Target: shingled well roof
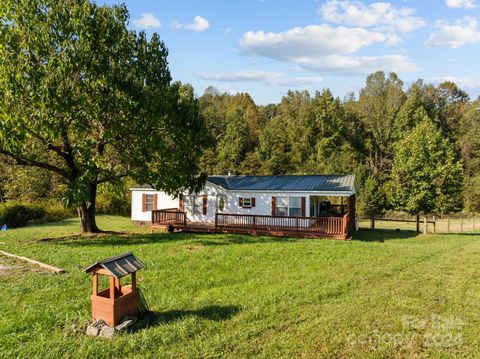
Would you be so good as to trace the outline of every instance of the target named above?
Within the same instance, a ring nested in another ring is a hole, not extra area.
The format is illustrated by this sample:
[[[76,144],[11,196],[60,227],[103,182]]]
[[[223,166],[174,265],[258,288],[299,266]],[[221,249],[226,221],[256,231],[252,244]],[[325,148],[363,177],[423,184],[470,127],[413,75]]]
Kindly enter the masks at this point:
[[[134,256],[132,252],[128,252],[123,254],[105,259],[101,261],[95,263],[85,269],[85,272],[90,272],[100,267],[103,268],[116,278],[120,278],[135,272],[144,267],[144,263],[139,260]]]

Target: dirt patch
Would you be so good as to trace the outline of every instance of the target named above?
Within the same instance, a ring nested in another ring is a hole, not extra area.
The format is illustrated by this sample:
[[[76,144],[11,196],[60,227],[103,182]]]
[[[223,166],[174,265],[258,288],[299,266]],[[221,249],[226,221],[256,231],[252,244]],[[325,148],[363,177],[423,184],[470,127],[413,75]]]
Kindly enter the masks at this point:
[[[189,245],[191,246],[186,246],[186,249],[190,251],[199,251],[203,249],[205,247],[201,245]]]
[[[8,257],[0,255],[0,278],[5,278],[17,275],[28,272],[43,273],[47,273],[46,271],[36,266]]]

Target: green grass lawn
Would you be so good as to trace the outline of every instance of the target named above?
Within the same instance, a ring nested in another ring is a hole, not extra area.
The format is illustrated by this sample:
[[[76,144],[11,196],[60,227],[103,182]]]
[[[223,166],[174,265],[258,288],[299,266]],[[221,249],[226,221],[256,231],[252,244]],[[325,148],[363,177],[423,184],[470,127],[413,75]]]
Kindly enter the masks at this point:
[[[389,358],[394,357],[480,357],[480,351],[480,241],[475,235],[439,235],[415,236],[410,232],[360,232],[353,241],[320,240],[229,235],[151,234],[146,230],[131,227],[128,218],[101,216],[98,221],[102,229],[132,231],[129,235],[105,235],[98,238],[40,241],[44,237],[60,237],[78,231],[76,220],[0,232],[0,249],[67,269],[66,275],[53,275],[0,256],[0,265],[17,267],[0,275],[0,357],[39,357],[37,358],[166,357],[260,357],[264,358],[319,357]],[[152,327],[108,340],[83,335],[88,316],[91,278],[81,271],[96,260],[132,250],[147,266],[137,274],[152,311],[157,312],[159,319]]]

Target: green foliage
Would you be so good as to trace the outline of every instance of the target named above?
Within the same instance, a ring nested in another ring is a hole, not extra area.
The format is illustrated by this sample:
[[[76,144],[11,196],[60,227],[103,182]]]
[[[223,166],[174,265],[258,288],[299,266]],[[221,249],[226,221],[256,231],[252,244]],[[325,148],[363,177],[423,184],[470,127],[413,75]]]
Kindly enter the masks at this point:
[[[0,99],[0,153],[8,158],[9,163],[42,168],[57,174],[66,184],[64,198],[66,205],[79,207],[83,226],[89,224],[87,231],[96,230],[94,221],[97,186],[129,176],[138,182],[151,184],[173,195],[181,188],[196,189],[201,187],[205,179],[198,166],[198,160],[208,142],[206,126],[199,113],[193,87],[171,82],[167,59],[168,50],[156,33],[148,40],[144,32],[137,33],[126,28],[129,16],[125,5],[101,6],[87,0],[8,0],[0,21]]]
[[[5,179],[4,186],[4,196],[5,200],[12,200],[26,202],[44,201],[51,199],[60,200],[65,189],[64,185],[60,180],[59,176],[51,173],[47,170],[40,168],[21,166],[6,166],[3,175]]]
[[[21,266],[9,271],[2,271],[0,297],[2,308],[0,344],[3,358],[153,358],[157,357],[192,358],[445,358],[479,358],[478,334],[480,323],[477,297],[480,290],[477,265],[480,242],[477,236],[447,234],[416,237],[414,232],[376,231],[359,231],[355,240],[350,242],[221,234],[149,233],[142,228],[133,228],[128,218],[101,215],[98,219],[101,227],[110,230],[131,231],[130,235],[107,234],[83,241],[76,238],[43,242],[38,239],[78,233],[78,225],[75,219],[44,225],[0,232],[1,249],[65,269],[66,273],[59,276],[48,274],[40,269],[0,256],[0,265]],[[145,330],[118,336],[109,341],[85,336],[85,324],[90,318],[91,277],[81,271],[97,260],[131,250],[148,267],[137,272],[137,278],[151,310],[157,314],[156,323]],[[458,334],[462,340],[459,346],[423,345],[426,331],[432,329],[431,333],[447,343]],[[386,343],[376,339],[388,333],[400,333],[408,338],[407,345],[393,345],[390,334]],[[417,323],[425,321],[425,329],[401,331],[407,315]],[[375,347],[364,344],[367,333],[372,333]],[[449,329],[437,328],[443,318]],[[352,338],[359,338],[352,346]]]
[[[10,201],[7,203],[0,204],[0,226],[5,224],[10,228],[16,228],[25,226],[30,223],[35,222],[49,222],[56,221],[70,217],[75,213],[70,210],[66,209],[58,203],[44,202],[38,202],[34,204],[31,203]]]
[[[464,181],[464,210],[468,212],[480,213],[480,175],[477,175],[473,177],[466,177]]]
[[[384,207],[385,197],[381,187],[379,183],[374,176],[368,176],[365,181],[361,187],[357,189],[357,193],[360,193],[357,197],[357,203],[356,207],[359,215],[368,217],[372,217],[376,215],[381,213]]]
[[[131,180],[127,179],[122,179],[114,183],[106,183],[99,186],[97,197],[97,212],[100,213],[107,214],[126,215],[130,214],[131,208],[131,194],[129,188],[135,183]]]
[[[396,186],[393,195],[393,202],[396,208],[412,214],[425,213],[448,213],[458,209],[461,202],[462,180],[463,173],[462,162],[457,159],[454,146],[449,141],[443,137],[441,131],[426,116],[403,140],[398,143],[394,161],[392,177]]]

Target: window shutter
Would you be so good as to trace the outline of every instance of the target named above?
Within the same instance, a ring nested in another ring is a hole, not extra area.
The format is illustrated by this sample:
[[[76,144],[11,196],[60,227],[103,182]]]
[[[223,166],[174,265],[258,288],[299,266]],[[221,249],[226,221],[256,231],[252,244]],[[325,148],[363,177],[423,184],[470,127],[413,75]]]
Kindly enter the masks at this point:
[[[203,215],[207,215],[207,195],[203,195],[202,198],[203,196]]]
[[[243,208],[243,197],[240,197],[239,200],[239,207]]]
[[[146,194],[143,193],[142,196],[142,212],[146,212]]]
[[[304,217],[306,216],[306,197],[301,197],[301,216]]]
[[[255,197],[252,197],[251,200],[251,206],[254,207],[256,206],[256,202]]]
[[[157,210],[158,208],[158,194],[154,194],[153,203],[153,210]]]
[[[184,209],[183,199],[183,195],[181,192],[179,195],[179,208],[182,212]]]
[[[276,210],[276,197],[274,196],[272,196],[271,202],[272,208],[271,215],[274,216],[275,216]]]

